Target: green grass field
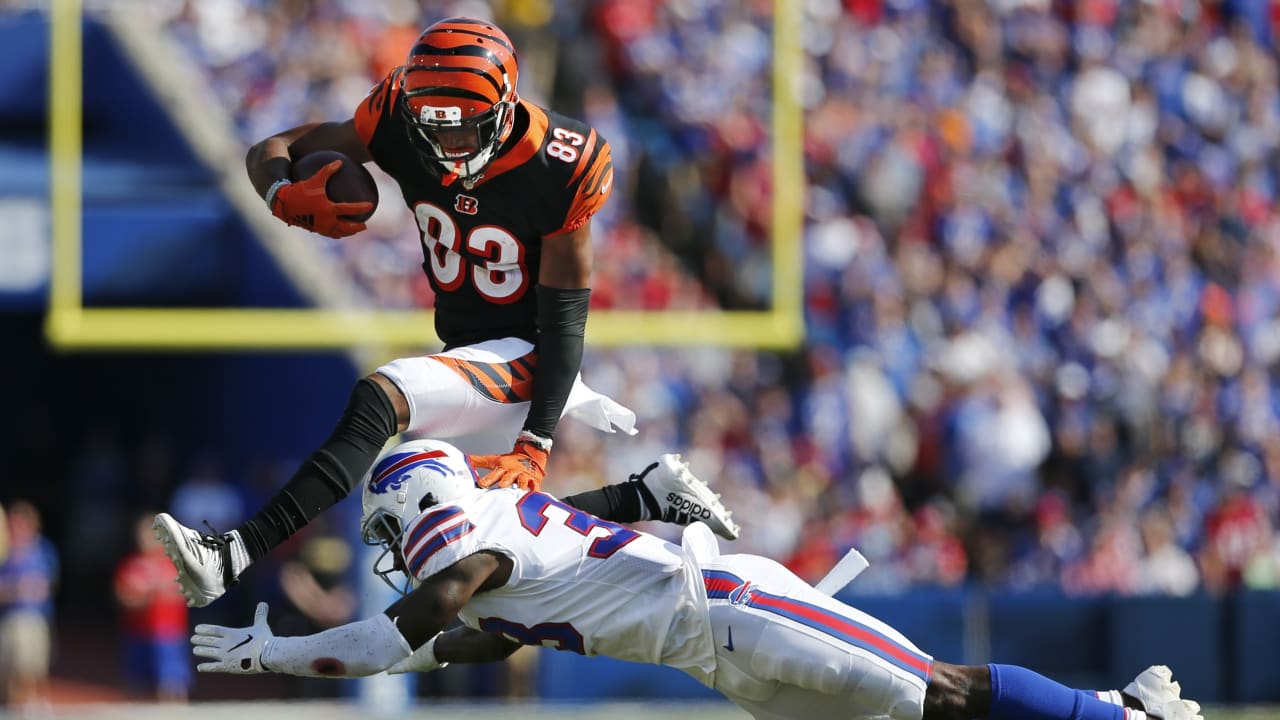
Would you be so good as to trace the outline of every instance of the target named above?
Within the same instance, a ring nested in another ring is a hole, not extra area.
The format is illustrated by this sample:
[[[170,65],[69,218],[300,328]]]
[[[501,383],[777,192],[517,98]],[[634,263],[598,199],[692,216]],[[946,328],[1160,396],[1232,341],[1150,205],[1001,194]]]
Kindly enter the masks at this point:
[[[282,720],[288,718],[304,718],[312,720],[442,720],[632,720],[745,720],[746,713],[727,703],[627,703],[582,705],[499,703],[460,703],[422,704],[403,714],[370,713],[351,703],[306,701],[298,702],[200,703],[187,706],[122,704],[57,706],[34,716],[44,718],[76,718],[86,720],[170,720],[178,717],[191,720]],[[1204,713],[1206,720],[1280,720],[1280,706],[1245,708],[1207,708]],[[0,718],[34,717],[0,712]]]

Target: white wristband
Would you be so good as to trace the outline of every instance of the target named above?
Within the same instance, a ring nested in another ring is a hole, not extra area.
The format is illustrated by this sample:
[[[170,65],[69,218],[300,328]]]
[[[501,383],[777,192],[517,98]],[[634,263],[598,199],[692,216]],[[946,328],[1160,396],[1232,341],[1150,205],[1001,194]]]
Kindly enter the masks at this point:
[[[553,440],[549,438],[545,438],[535,434],[527,430],[522,430],[518,436],[517,441],[525,441],[547,452],[551,450],[553,444]]]
[[[272,209],[276,195],[281,188],[292,183],[293,182],[285,177],[274,182],[269,188],[264,197],[265,202],[269,209]]]
[[[448,666],[448,662],[442,663],[436,658],[434,650],[435,643],[442,633],[438,633],[410,656],[387,669],[388,674],[400,674],[410,672],[429,672]]]

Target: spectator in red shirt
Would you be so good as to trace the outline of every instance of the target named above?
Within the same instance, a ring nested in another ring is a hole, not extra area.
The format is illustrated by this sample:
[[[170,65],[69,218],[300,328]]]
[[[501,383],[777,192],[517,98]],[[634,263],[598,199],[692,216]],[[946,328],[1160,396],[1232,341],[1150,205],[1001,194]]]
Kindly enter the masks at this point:
[[[1224,484],[1224,494],[1219,504],[1207,517],[1205,527],[1205,540],[1201,557],[1203,579],[1207,589],[1214,592],[1224,592],[1240,587],[1244,569],[1257,554],[1268,552],[1270,545],[1271,529],[1269,520],[1259,504],[1252,498],[1246,485],[1234,480],[1228,480]]]
[[[943,587],[955,587],[964,582],[968,567],[968,557],[962,543],[952,530],[952,508],[944,503],[934,503],[919,508],[912,516],[913,532],[910,539],[910,546],[906,553],[906,559],[912,581],[919,585]]]
[[[141,696],[168,702],[185,702],[192,681],[185,640],[189,634],[188,613],[185,599],[173,581],[176,570],[164,553],[162,544],[154,537],[152,529],[154,513],[148,512],[140,516],[135,525],[136,551],[122,559],[116,570],[114,585],[115,595],[120,607],[125,671],[131,687]]]

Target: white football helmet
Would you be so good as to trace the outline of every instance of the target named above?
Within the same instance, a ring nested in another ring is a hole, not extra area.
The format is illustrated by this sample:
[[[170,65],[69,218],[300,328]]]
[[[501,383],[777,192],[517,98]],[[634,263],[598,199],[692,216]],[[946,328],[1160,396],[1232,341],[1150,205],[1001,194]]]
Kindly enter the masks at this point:
[[[462,498],[480,491],[476,483],[477,475],[467,456],[454,446],[438,440],[424,439],[403,443],[383,452],[363,479],[363,513],[361,531],[364,544],[383,547],[383,551],[374,562],[374,572],[392,588],[404,595],[417,583],[405,570],[401,538],[409,523],[429,507]],[[388,576],[397,571],[406,577],[399,585]]]

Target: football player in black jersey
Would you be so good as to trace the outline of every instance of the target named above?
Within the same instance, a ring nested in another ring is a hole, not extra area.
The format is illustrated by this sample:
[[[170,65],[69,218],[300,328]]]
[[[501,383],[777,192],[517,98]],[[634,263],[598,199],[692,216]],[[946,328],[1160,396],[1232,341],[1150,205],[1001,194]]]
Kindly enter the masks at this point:
[[[399,432],[442,438],[497,436],[514,447],[504,454],[471,456],[474,465],[488,470],[479,485],[540,488],[557,423],[566,412],[601,430],[634,433],[634,412],[584,386],[579,376],[593,267],[590,220],[610,195],[613,173],[609,143],[592,128],[517,97],[517,61],[510,39],[487,21],[454,17],[432,24],[418,37],[405,62],[380,82],[346,121],[305,124],[264,139],[249,150],[246,161],[249,178],[275,216],[285,222],[338,239],[364,230],[364,224],[349,217],[373,210],[370,203],[333,203],[324,192],[327,179],[342,166],[337,160],[305,180],[290,181],[291,161],[318,150],[336,150],[361,163],[372,162],[397,182],[420,231],[425,270],[435,294],[435,329],[446,348],[439,354],[396,359],[357,383],[333,433],[265,507],[234,531],[213,535],[196,532],[161,512],[154,525],[177,569],[189,605],[203,606],[220,596],[244,569],[354,489],[388,439]],[[679,462],[662,460],[631,481],[565,499],[580,508],[619,523],[654,518],[684,523],[702,519],[727,538],[737,537],[737,527],[714,495]]]

